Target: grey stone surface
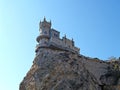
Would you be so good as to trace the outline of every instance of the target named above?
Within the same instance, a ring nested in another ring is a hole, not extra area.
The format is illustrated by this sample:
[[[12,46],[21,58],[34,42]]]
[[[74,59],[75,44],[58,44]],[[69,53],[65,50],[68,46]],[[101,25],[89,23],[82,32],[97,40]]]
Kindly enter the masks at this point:
[[[20,85],[20,89],[18,90],[120,90],[120,85],[119,87],[120,79],[120,75],[119,70],[115,69],[114,68],[114,67],[116,63],[111,63],[103,61],[98,59],[94,59],[90,58],[80,55],[67,51],[55,50],[47,48],[42,48],[44,49],[40,49],[40,51],[38,55],[35,58],[32,66],[23,80]]]

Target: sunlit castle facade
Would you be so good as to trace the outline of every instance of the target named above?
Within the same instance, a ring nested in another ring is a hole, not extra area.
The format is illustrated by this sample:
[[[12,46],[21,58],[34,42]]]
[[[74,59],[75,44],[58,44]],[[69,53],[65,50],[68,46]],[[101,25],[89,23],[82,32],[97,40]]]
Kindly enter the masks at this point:
[[[76,53],[80,54],[79,53],[80,49],[76,47],[75,47],[73,39],[71,40],[65,37],[67,36],[64,36],[61,40],[60,36],[60,32],[52,28],[51,27],[51,20],[50,22],[46,21],[46,18],[43,18],[45,19],[41,22],[40,20],[39,27],[40,35],[38,36],[36,40],[37,40],[38,44],[36,47],[36,53],[39,52],[40,48],[50,48],[62,50],[70,51]]]

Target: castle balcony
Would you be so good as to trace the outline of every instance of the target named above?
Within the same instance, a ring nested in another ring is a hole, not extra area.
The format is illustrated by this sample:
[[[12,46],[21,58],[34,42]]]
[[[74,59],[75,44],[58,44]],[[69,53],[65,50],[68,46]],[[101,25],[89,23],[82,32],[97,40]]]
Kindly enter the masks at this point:
[[[36,47],[35,52],[39,52],[37,51],[41,48],[48,48],[48,46],[49,48],[48,43],[44,44],[37,44]]]
[[[49,40],[50,36],[48,35],[40,34],[36,39],[37,42],[39,42],[41,38],[48,38]]]

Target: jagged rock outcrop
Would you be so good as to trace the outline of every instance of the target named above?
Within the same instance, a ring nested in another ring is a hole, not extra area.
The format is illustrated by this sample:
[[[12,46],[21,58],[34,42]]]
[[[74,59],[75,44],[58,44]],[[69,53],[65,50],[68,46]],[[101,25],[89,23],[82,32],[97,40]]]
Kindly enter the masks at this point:
[[[18,90],[120,90],[120,75],[119,66],[120,64],[118,62],[114,63],[107,62],[100,60],[96,58],[91,58],[76,54],[71,52],[65,51],[55,50],[47,48],[41,48],[39,52],[36,56],[33,62],[33,64],[31,68],[20,85],[20,89]]]

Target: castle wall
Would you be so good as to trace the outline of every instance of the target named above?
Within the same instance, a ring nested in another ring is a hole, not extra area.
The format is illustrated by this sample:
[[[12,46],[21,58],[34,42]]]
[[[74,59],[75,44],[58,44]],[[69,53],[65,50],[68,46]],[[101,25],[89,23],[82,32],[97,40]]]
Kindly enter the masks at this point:
[[[65,44],[65,40],[56,38],[51,38],[50,41],[50,43],[53,43],[59,47],[67,50],[74,51],[78,53],[79,53],[79,48],[72,46],[72,41],[68,39],[66,39],[66,43]]]
[[[54,38],[59,38],[60,34],[61,33],[53,29],[51,29],[50,32],[50,36]]]
[[[51,37],[50,42],[54,43],[60,46],[65,46],[65,45],[62,41],[61,39],[57,38]]]

